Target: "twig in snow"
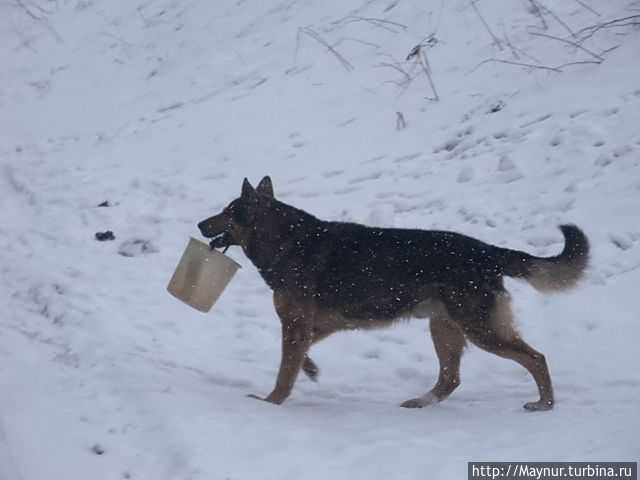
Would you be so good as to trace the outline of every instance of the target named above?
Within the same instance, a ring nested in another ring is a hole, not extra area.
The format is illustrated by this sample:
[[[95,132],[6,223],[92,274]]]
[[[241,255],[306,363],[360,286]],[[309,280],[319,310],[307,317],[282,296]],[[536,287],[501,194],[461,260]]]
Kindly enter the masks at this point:
[[[16,5],[25,12],[28,16],[42,24],[52,35],[59,43],[64,43],[62,38],[47,19],[43,16],[39,16],[33,13],[26,5],[22,0],[15,0]],[[39,10],[45,14],[47,13],[43,8],[38,7]]]
[[[398,33],[398,31],[391,27],[396,27],[401,29],[402,31],[406,32],[408,28],[406,25],[391,21],[377,18],[361,17],[352,17],[337,28],[339,29],[349,24],[359,22],[364,22],[369,23],[377,27],[385,29],[390,31],[394,33]]]
[[[536,0],[537,4],[544,9],[545,13],[547,13],[550,15],[561,25],[569,32],[571,36],[575,37],[575,34],[567,24],[550,9],[543,4],[538,0]]]
[[[522,67],[532,69],[539,69],[551,71],[558,73],[561,73],[563,68],[570,66],[577,65],[594,64],[598,65],[602,63],[602,62],[595,60],[590,60],[571,62],[566,63],[558,66],[552,67],[541,65],[536,65],[493,58],[491,58],[481,62],[468,73],[471,73],[484,64],[491,62],[495,62],[508,64]]]
[[[518,60],[520,59],[520,54],[530,59],[535,63],[540,64],[541,62],[540,60],[526,52],[524,49],[519,48],[512,44],[510,39],[508,36],[504,23],[502,23],[503,34],[504,38],[504,43],[508,46],[511,51],[513,56]]]
[[[563,68],[569,66],[576,65],[591,64],[595,64],[599,65],[603,62],[597,61],[586,60],[584,61],[569,62],[556,67],[559,71]]]
[[[380,67],[386,67],[391,68],[399,72],[404,78],[405,79],[401,82],[409,82],[413,79],[410,73],[402,67],[403,66],[394,59],[394,63],[384,62],[383,62],[378,65]]]
[[[531,4],[531,8],[530,12],[537,16],[540,20],[542,24],[542,28],[547,31],[548,27],[548,26],[545,19],[544,20],[544,15],[542,14],[542,10],[535,0],[529,0],[530,6]]]
[[[35,53],[39,52],[29,43],[29,39],[24,35],[21,29],[16,26],[11,18],[9,18],[9,22],[11,23],[12,29],[11,31],[15,32],[16,34],[19,38],[23,46],[24,46],[30,50],[34,53]]]
[[[497,45],[500,50],[503,50],[502,44],[501,44],[500,40],[496,37],[487,23],[481,14],[475,3],[476,0],[471,0],[470,5],[474,10],[480,19],[486,29],[493,39],[494,43]]]
[[[508,46],[511,51],[513,56],[517,59],[519,59],[520,58],[516,49],[512,44],[507,34],[506,29],[504,25],[504,23],[502,23],[503,35],[504,36],[506,45]]]
[[[607,49],[600,53],[601,56],[603,56],[612,51],[623,45],[621,44],[617,44],[619,45],[616,45]]]
[[[374,48],[379,50],[382,46],[374,43],[351,37],[340,37],[340,40],[346,40],[359,43],[370,46]]]
[[[425,49],[432,48],[439,43],[442,43],[435,36],[435,34],[432,34],[422,39],[415,47],[414,46],[405,59],[408,60],[415,57],[419,54]]]
[[[104,32],[101,34],[114,40],[115,40],[120,43],[124,46],[128,48],[134,46],[129,42],[128,42],[120,37],[113,35],[109,33]]]
[[[434,94],[434,100],[439,102],[439,96],[432,78],[431,68],[424,50],[421,51],[422,56],[422,60],[421,64],[424,72],[429,82],[431,87]]]
[[[334,55],[344,68],[348,71],[352,70],[354,67],[348,60],[335,50],[335,48],[331,45],[322,37],[315,31],[309,27],[302,27],[298,29],[298,40],[301,32],[309,36],[325,47],[326,47],[328,51]],[[297,56],[297,46],[299,42],[297,39],[296,50],[296,58]]]
[[[537,64],[541,64],[542,62],[537,58],[530,54],[524,50],[514,46],[514,48],[524,56],[530,59]]]
[[[410,70],[405,69],[401,63],[396,60],[393,56],[389,55],[385,55],[392,59],[392,63],[388,62],[384,62],[378,65],[378,67],[384,67],[391,68],[399,72],[404,77],[400,82],[391,80],[383,83],[390,83],[396,86],[401,89],[398,98],[404,93],[411,83],[421,72],[421,71],[414,72],[417,62],[412,63]]]
[[[487,63],[492,62],[502,63],[533,69],[540,69],[544,70],[553,71],[559,73],[562,71],[556,67],[551,67],[540,65],[529,64],[521,62],[517,62],[499,59],[494,58],[490,58],[481,62],[468,73],[470,73],[476,70],[481,66]]]
[[[598,63],[602,63],[605,59],[603,57],[593,52],[573,41],[565,39],[551,35],[542,33],[530,32],[532,35],[544,37],[556,40],[570,45],[585,52],[598,60]]]
[[[422,72],[425,74],[433,92],[434,96],[433,100],[439,101],[439,96],[434,82],[432,76],[432,70],[426,54],[424,46],[433,46],[438,42],[433,35],[427,38],[433,39],[433,41],[415,46],[409,53],[406,58],[406,61],[413,59],[412,68],[408,71],[398,62],[392,57],[390,57],[395,63],[382,63],[380,66],[390,67],[396,70],[402,74],[405,79],[397,85],[403,87],[403,92],[413,80]],[[415,74],[411,74],[414,69],[419,66],[419,71]]]
[[[599,17],[601,17],[601,14],[599,13],[591,7],[582,1],[580,0],[573,0],[577,3],[594,14]]]
[[[26,6],[22,0],[15,0],[17,6],[23,10],[28,16],[37,21],[41,21],[41,18],[37,16]]]
[[[161,21],[161,17],[166,13],[166,8],[154,14],[147,18],[142,12],[146,5],[142,5],[137,8],[138,14],[144,23],[146,28],[152,27],[157,25]]]
[[[49,11],[44,8],[36,3],[34,2],[30,2],[30,7],[32,7],[38,10],[41,14],[46,15],[50,15],[54,13],[54,11]]]
[[[597,32],[605,28],[624,27],[622,26],[640,25],[640,15],[630,15],[632,16],[623,17],[606,22],[600,23],[584,28],[577,32],[577,34],[580,38],[579,43],[583,43]]]

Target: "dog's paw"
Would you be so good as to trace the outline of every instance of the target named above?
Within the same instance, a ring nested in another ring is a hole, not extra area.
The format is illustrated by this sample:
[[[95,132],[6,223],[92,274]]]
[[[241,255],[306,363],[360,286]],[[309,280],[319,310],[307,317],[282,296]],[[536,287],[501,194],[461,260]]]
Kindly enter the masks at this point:
[[[271,395],[270,395],[266,397],[261,397],[257,395],[253,394],[248,394],[247,397],[254,399],[263,401],[265,402],[274,404],[279,405],[283,403],[284,399],[277,398]]]
[[[526,403],[523,407],[526,410],[530,412],[539,411],[550,411],[553,407],[553,402],[538,400],[540,401]]]
[[[421,408],[425,405],[421,400],[421,398],[415,398],[403,402],[402,404],[401,402],[401,407],[406,408]]]
[[[436,397],[430,393],[423,395],[423,396],[407,400],[401,404],[401,407],[408,408],[421,408],[436,401]]]

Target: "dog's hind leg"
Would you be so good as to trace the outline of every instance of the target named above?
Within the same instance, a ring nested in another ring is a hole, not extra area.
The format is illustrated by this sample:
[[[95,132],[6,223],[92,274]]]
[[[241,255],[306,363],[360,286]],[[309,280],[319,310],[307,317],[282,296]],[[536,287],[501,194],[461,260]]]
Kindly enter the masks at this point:
[[[518,335],[512,325],[512,316],[508,294],[501,292],[486,294],[480,305],[466,305],[467,309],[471,307],[476,307],[476,314],[464,319],[464,332],[468,339],[481,348],[496,355],[513,360],[527,369],[535,380],[540,396],[539,400],[526,403],[523,407],[529,411],[541,411],[553,409],[554,401],[553,387],[544,355],[531,347]]]
[[[536,382],[540,397],[538,401],[527,402],[523,407],[529,411],[542,411],[552,409],[554,404],[554,397],[552,385],[547,365],[546,360],[543,354],[530,347],[525,341],[518,337],[506,340],[494,332],[489,331],[478,334],[469,335],[469,339],[475,344],[487,351],[496,355],[513,360],[525,367],[531,374]]]
[[[304,361],[302,368],[303,371],[312,381],[317,382],[318,374],[319,374],[319,370],[316,364],[306,355]]]
[[[306,356],[302,368],[303,372],[314,382],[318,382],[318,378],[320,370],[319,369],[313,360]],[[312,328],[312,337],[311,341],[313,345],[314,344],[322,340],[332,334],[335,330],[331,328],[327,328],[325,324],[325,328]],[[319,315],[317,318],[321,318]]]
[[[430,319],[430,329],[435,348],[440,364],[439,376],[435,386],[422,396],[405,401],[400,406],[407,408],[419,408],[434,402],[438,402],[446,398],[456,389],[460,382],[459,370],[460,362],[466,342],[463,334],[459,327],[445,316],[435,316]]]
[[[554,404],[554,397],[552,385],[547,365],[546,360],[543,354],[530,347],[525,341],[518,337],[507,340],[493,332],[489,331],[484,333],[470,335],[469,338],[472,342],[485,350],[496,355],[516,361],[530,372],[536,383],[540,396],[539,400],[525,403],[524,408],[529,411],[542,411],[552,409]]]

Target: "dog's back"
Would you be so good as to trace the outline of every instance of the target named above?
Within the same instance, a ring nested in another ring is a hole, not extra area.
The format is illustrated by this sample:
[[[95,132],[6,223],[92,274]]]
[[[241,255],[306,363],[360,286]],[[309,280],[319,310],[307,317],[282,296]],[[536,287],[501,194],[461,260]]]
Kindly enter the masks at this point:
[[[321,307],[337,311],[354,319],[373,320],[387,320],[407,314],[428,296],[441,295],[443,291],[457,290],[461,291],[488,290],[499,292],[504,290],[502,279],[504,275],[525,279],[540,290],[559,290],[573,285],[581,276],[588,259],[588,243],[583,233],[576,226],[561,226],[566,241],[564,251],[556,257],[542,258],[518,251],[494,246],[455,232],[431,230],[378,228],[352,223],[322,221],[303,211],[278,202],[274,210],[279,217],[286,210],[296,226],[273,236],[284,240],[288,248],[286,258],[275,268],[270,268],[266,273],[270,281],[282,286],[289,279],[297,278],[312,295],[316,296]],[[281,248],[283,244],[269,245],[267,241],[261,248],[270,249]],[[275,218],[266,223],[277,229],[280,223]]]

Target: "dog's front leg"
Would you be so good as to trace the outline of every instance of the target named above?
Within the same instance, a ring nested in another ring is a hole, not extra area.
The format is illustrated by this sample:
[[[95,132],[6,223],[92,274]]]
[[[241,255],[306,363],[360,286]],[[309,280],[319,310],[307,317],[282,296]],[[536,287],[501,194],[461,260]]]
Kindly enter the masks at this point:
[[[273,391],[265,398],[259,397],[255,395],[249,395],[249,397],[259,399],[276,404],[282,404],[286,398],[290,395],[298,375],[303,365],[311,343],[311,333],[304,323],[299,321],[285,322],[283,319],[282,334],[282,355],[280,367],[275,387]]]
[[[279,372],[274,390],[265,398],[252,395],[250,397],[259,399],[276,404],[282,404],[291,393],[297,377],[305,362],[306,355],[312,343],[313,327],[312,329],[316,311],[305,296],[299,297],[285,290],[274,293],[274,305],[282,324],[282,357]]]

